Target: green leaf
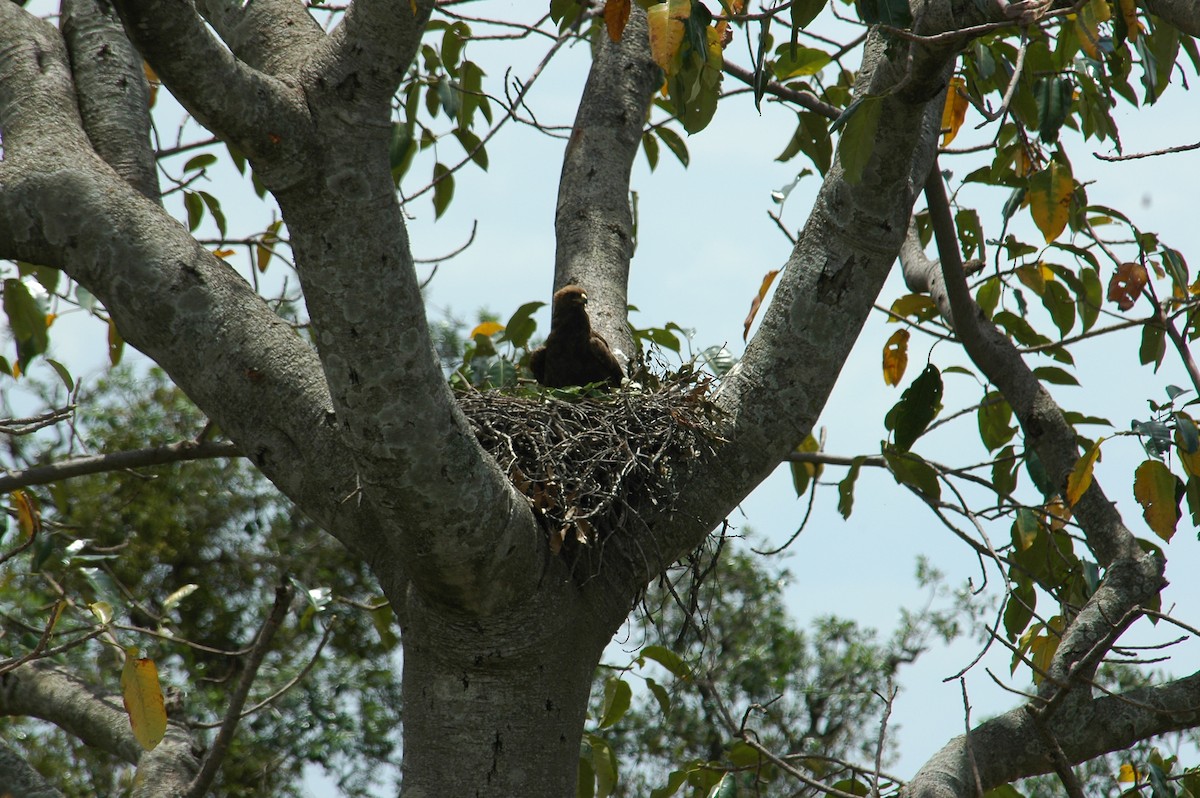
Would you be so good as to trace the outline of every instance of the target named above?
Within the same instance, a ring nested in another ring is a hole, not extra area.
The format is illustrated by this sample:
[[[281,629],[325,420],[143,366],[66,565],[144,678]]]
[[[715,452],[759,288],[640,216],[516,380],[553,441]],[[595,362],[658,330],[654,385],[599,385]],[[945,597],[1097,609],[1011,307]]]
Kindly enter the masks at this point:
[[[1014,581],[1012,592],[1006,601],[1003,617],[1003,621],[1006,634],[1010,641],[1015,641],[1020,634],[1025,630],[1033,616],[1036,606],[1036,593],[1032,581],[1027,578],[1021,578]]]
[[[1041,298],[1043,304],[1049,312],[1053,322],[1058,329],[1061,338],[1067,337],[1074,325],[1076,317],[1076,306],[1065,286],[1056,281],[1046,281],[1044,293]]]
[[[874,142],[880,119],[883,103],[882,98],[868,96],[860,98],[850,105],[837,121],[846,120],[837,147],[838,157],[844,171],[846,181],[852,185],[860,182],[867,163],[874,150]]]
[[[220,203],[216,197],[207,192],[201,191],[197,192],[213,217],[222,238],[226,235],[226,219],[221,209]]]
[[[990,277],[981,284],[977,290],[976,295],[976,301],[986,317],[990,318],[992,317],[999,302],[1001,287],[1001,283],[999,279],[995,277]]]
[[[1038,80],[1034,88],[1037,107],[1039,136],[1044,143],[1053,143],[1057,141],[1059,130],[1065,121],[1070,111],[1074,87],[1072,81],[1066,78],[1054,77],[1046,77]]]
[[[997,454],[992,466],[992,484],[997,493],[1002,496],[1010,496],[1016,487],[1018,476],[1018,468],[1020,461],[1015,455],[1014,447],[1010,445],[1005,447]]]
[[[897,450],[891,447],[885,447],[883,455],[897,482],[910,486],[935,501],[940,499],[941,489],[936,471],[925,461],[914,453]]]
[[[506,324],[502,334],[498,340],[502,342],[507,341],[518,347],[526,347],[533,333],[536,329],[536,322],[531,316],[547,303],[536,301],[523,304],[513,314]]]
[[[218,160],[216,156],[210,153],[204,153],[195,156],[187,161],[183,168],[183,172],[195,171],[204,169],[217,163]]]
[[[1153,532],[1166,542],[1171,540],[1181,515],[1179,503],[1185,491],[1182,481],[1172,473],[1166,465],[1157,460],[1150,459],[1143,462],[1135,471],[1134,496],[1143,509],[1143,516]]]
[[[1013,415],[1011,407],[1002,394],[996,391],[991,391],[986,394],[977,411],[977,418],[980,438],[989,451],[994,451],[1011,441],[1017,431],[1016,427],[1010,425]]]
[[[662,714],[665,716],[670,713],[672,704],[670,696],[666,688],[652,678],[645,678],[646,686],[650,690],[656,701]]]
[[[477,166],[486,171],[489,165],[487,152],[479,137],[472,132],[461,127],[455,129],[454,134],[466,153]]]
[[[687,680],[691,679],[691,670],[681,658],[673,651],[660,645],[651,645],[643,648],[640,653],[639,662],[649,659],[656,661],[674,675],[677,679]]]
[[[1092,268],[1085,268],[1079,272],[1079,276],[1082,290],[1076,300],[1077,308],[1083,332],[1089,331],[1098,319],[1103,297],[1103,288],[1097,270]]]
[[[796,31],[805,27],[812,22],[825,6],[827,0],[793,0],[791,8],[791,14],[792,40],[795,41]]]
[[[902,451],[908,451],[940,410],[943,387],[941,376],[936,366],[929,364],[904,392],[899,401],[885,416],[885,427],[894,433],[894,441],[897,448]]]
[[[822,50],[791,43],[785,43],[776,49],[776,59],[773,66],[773,70],[777,79],[783,81],[799,77],[813,75],[819,72],[832,61],[829,54]],[[793,12],[797,8],[793,4]]]
[[[47,359],[47,363],[54,369],[63,383],[69,393],[73,393],[75,384],[71,375],[64,365],[53,359]]]
[[[869,25],[882,24],[897,28],[906,29],[912,25],[913,19],[907,0],[859,0],[856,4],[861,18]]]
[[[652,172],[656,169],[659,156],[659,149],[658,142],[651,133],[648,132],[643,134],[641,141],[642,145],[649,167]]]
[[[690,158],[687,146],[684,140],[674,131],[664,126],[657,126],[654,131],[667,147],[676,157],[685,168],[690,164]]]
[[[189,232],[194,232],[198,227],[203,216],[204,208],[204,201],[194,192],[185,190],[183,198],[184,203],[187,214]]]
[[[433,168],[434,194],[433,201],[435,212],[435,218],[440,218],[452,200],[454,192],[454,177],[448,167],[439,162]]]
[[[837,781],[832,785],[832,789],[841,791],[856,796],[866,796],[870,795],[870,791],[867,785],[856,778],[848,778]]]
[[[599,724],[600,728],[607,728],[618,722],[630,708],[632,693],[630,685],[625,681],[617,677],[610,677],[605,683],[605,696],[601,719]]]
[[[651,798],[670,798],[675,795],[678,791],[687,781],[687,771],[683,770],[675,770],[669,774],[667,783],[665,786],[652,790],[650,794]]]
[[[596,789],[596,798],[606,798],[612,794],[618,779],[617,760],[611,748],[604,739],[592,734],[584,734],[591,750],[591,763],[595,773]]]
[[[1142,336],[1139,351],[1139,360],[1141,364],[1146,365],[1153,363],[1155,372],[1161,364],[1166,350],[1166,342],[1165,329],[1152,323],[1146,323],[1142,329]]]
[[[37,356],[45,353],[49,339],[45,313],[39,303],[20,280],[13,278],[4,279],[3,296],[3,309],[8,318],[9,326],[16,344],[19,368],[22,374],[26,373],[30,361]]]
[[[866,457],[860,456],[855,458],[845,478],[839,482],[838,489],[839,495],[838,510],[844,519],[848,519],[852,513],[854,485]]]
[[[1071,385],[1078,386],[1080,382],[1072,375],[1063,369],[1053,366],[1043,366],[1033,369],[1034,375],[1043,382],[1059,385]]]

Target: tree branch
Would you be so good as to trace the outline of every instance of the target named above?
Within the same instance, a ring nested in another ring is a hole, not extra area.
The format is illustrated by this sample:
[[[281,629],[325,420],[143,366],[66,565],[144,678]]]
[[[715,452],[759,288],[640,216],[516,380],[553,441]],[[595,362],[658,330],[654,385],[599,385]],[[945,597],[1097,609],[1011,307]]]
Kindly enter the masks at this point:
[[[911,275],[910,288],[927,290],[941,309],[948,310],[956,333],[974,363],[1007,399],[1024,431],[1026,444],[1035,450],[1057,490],[1065,490],[1067,477],[1078,459],[1076,436],[1055,402],[1023,360],[1011,341],[985,319],[969,294],[953,223],[940,172],[934,167],[925,184],[941,265],[940,279],[936,270],[929,268],[922,271],[917,263],[905,267],[906,278]],[[1101,565],[1108,566],[1119,557],[1135,559],[1142,554],[1133,535],[1124,525],[1117,510],[1106,497],[1098,481],[1093,479],[1089,488],[1071,509],[1087,536],[1088,543]]]
[[[13,748],[6,742],[0,739],[0,783],[5,784],[6,793],[24,798],[63,798],[63,793],[49,785],[41,775]]]
[[[0,493],[27,486],[47,484],[84,475],[194,460],[243,456],[235,443],[227,441],[182,441],[177,443],[143,449],[124,451],[79,458],[21,470],[11,471],[0,477]]]
[[[356,0],[349,7],[339,26],[331,34],[330,61],[321,67],[343,98],[349,102],[359,102],[369,107],[390,101],[416,54],[422,33],[434,6],[433,0],[404,1],[382,0]]]
[[[0,3],[0,124],[5,136],[5,159],[0,165],[4,189],[0,194],[0,256],[58,266],[94,294],[107,308],[123,338],[162,365],[175,382],[216,422],[267,477],[319,523],[370,562],[382,554],[370,503],[344,501],[357,489],[356,470],[335,423],[316,353],[228,266],[196,243],[175,220],[124,182],[93,153],[76,114],[65,50],[57,32],[11,3]]]
[[[751,489],[766,477],[812,428],[894,262],[920,181],[934,157],[941,113],[941,98],[955,53],[921,47],[894,48],[875,32],[867,38],[855,96],[872,95],[880,105],[880,123],[871,142],[858,145],[872,154],[856,184],[847,181],[839,157],[826,176],[810,216],[783,271],[771,303],[741,362],[726,375],[714,399],[726,415],[720,433],[727,442],[714,457],[680,479],[679,505],[694,509],[696,525],[686,537],[684,519],[676,518],[672,533],[691,546]],[[664,543],[664,550],[677,553],[676,544]]]
[[[564,156],[555,219],[556,247],[554,290],[573,283],[589,289],[589,316],[613,347],[622,351],[626,361],[632,356],[633,344],[627,321],[629,263],[633,255],[633,221],[630,206],[630,175],[654,92],[661,84],[661,72],[650,56],[648,26],[645,11],[635,3],[619,44],[602,35],[587,80]]]
[[[218,33],[236,57],[251,67],[273,76],[280,77],[296,71],[317,47],[323,46],[326,40],[325,33],[308,12],[304,3],[297,0],[259,0],[244,4],[238,0],[197,0],[196,5],[200,12]]]
[[[287,152],[298,143],[282,134],[287,130],[302,123],[307,116],[302,99],[282,82],[241,62],[213,36],[191,3],[174,0],[113,0],[130,37],[178,101],[204,126],[251,157],[260,158]]]
[[[203,758],[199,771],[185,793],[183,798],[202,798],[207,792],[219,770],[242,715],[242,708],[257,676],[264,657],[269,650],[271,641],[285,619],[294,590],[285,584],[276,588],[275,601],[271,612],[260,630],[256,641],[243,665],[243,671],[236,687],[229,700],[224,717],[216,737]]]
[[[1127,747],[1140,740],[1200,725],[1200,671],[1166,684],[1133,690],[1124,694],[1091,699],[1064,709],[1045,722],[1045,731],[1058,742],[1066,762],[1073,765]],[[1051,772],[1055,767],[1053,752],[1043,745],[1033,717],[1023,705],[977,726],[971,733],[971,743],[978,761],[980,779],[985,790],[1025,777]],[[974,777],[967,757],[965,736],[958,736],[932,757],[919,771],[901,793],[904,798],[959,798],[974,791]]]
[[[63,0],[62,31],[68,50],[84,129],[96,153],[120,175],[146,197],[155,202],[161,200],[154,153],[150,141],[149,86],[144,73],[141,58],[126,36],[122,24],[110,7],[103,8],[94,0]]]

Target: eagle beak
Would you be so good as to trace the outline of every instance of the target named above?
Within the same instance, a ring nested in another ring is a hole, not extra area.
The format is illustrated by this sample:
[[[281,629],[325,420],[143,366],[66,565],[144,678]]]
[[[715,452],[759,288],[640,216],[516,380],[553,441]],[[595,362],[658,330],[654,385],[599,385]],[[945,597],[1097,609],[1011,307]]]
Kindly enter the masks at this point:
[[[587,304],[588,300],[586,293],[581,293],[580,296],[582,302],[585,306]]]

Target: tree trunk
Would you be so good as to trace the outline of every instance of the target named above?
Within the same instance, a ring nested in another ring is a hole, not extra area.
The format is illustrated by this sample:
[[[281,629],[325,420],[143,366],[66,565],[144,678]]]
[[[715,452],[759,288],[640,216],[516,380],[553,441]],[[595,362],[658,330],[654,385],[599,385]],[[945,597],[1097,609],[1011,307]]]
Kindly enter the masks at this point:
[[[562,798],[575,795],[581,738],[594,671],[613,626],[590,613],[573,612],[569,604],[578,604],[579,589],[572,583],[561,583],[561,589],[544,591],[531,603],[501,616],[471,618],[424,604],[410,591],[407,622],[404,629],[404,708],[403,794],[408,798],[436,798],[440,796],[522,796],[526,798]]]

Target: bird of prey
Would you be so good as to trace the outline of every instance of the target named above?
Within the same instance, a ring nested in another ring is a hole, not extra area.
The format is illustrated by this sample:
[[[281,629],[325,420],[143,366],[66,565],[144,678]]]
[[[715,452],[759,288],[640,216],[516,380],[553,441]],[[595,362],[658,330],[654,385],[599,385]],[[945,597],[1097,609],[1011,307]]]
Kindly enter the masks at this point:
[[[624,375],[620,365],[604,338],[592,330],[586,310],[587,294],[579,285],[567,285],[553,295],[551,329],[544,345],[531,352],[529,366],[538,383],[551,387],[583,386],[591,383],[606,382],[609,387],[618,387]]]

